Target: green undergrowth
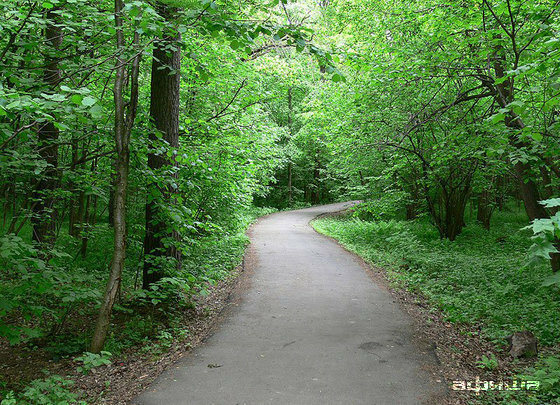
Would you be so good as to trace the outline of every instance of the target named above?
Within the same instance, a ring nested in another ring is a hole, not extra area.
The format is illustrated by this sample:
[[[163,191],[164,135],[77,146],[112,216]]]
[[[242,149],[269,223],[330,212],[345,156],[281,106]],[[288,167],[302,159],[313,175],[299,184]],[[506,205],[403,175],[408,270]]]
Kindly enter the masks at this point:
[[[544,279],[551,274],[548,264],[528,264],[527,253],[531,244],[530,233],[522,228],[528,224],[523,212],[495,212],[490,232],[485,230],[473,221],[466,226],[455,242],[440,239],[435,227],[425,218],[408,221],[392,219],[375,221],[366,221],[350,216],[321,218],[312,223],[318,232],[335,238],[348,249],[356,253],[372,264],[386,269],[388,278],[394,286],[423,294],[435,308],[442,311],[449,322],[479,325],[484,336],[496,344],[498,350],[505,349],[505,337],[515,331],[530,330],[537,336],[541,345],[554,346],[560,342],[560,294],[558,288],[541,286]],[[560,368],[552,357],[539,360],[534,369],[525,371],[529,375],[547,374],[557,376],[543,387],[545,391],[531,399],[526,397],[519,403],[514,394],[500,394],[499,398],[513,404],[537,403],[560,403]]]
[[[25,252],[27,262],[6,254],[0,260],[17,267],[34,265],[44,271],[38,288],[35,273],[26,272],[35,279],[19,278],[6,279],[0,286],[3,306],[21,307],[20,313],[26,314],[25,329],[14,329],[12,344],[15,348],[31,355],[40,351],[47,353],[54,362],[73,358],[79,373],[110,363],[109,356],[124,358],[132,353],[144,354],[156,359],[168,350],[175,340],[183,340],[191,333],[182,325],[188,309],[193,307],[196,296],[208,294],[208,287],[232,275],[232,270],[241,263],[244,252],[249,240],[245,233],[250,224],[257,218],[275,211],[274,209],[253,207],[236,213],[227,226],[218,227],[206,235],[197,238],[183,254],[181,270],[168,276],[152,290],[147,292],[141,289],[141,265],[138,238],[132,228],[129,237],[129,249],[126,268],[123,273],[122,291],[114,308],[113,323],[105,347],[107,358],[100,358],[87,352],[99,300],[106,281],[107,267],[107,253],[111,248],[111,236],[107,227],[99,226],[89,248],[90,252],[85,260],[75,256],[75,245],[59,243],[60,261],[56,258],[46,263],[36,256],[32,247],[21,239],[11,239],[10,252]],[[73,381],[54,375],[34,380],[0,378],[0,405],[22,404],[82,403],[72,390]],[[0,329],[13,327],[8,323],[0,323]],[[29,291],[28,284],[36,287]]]
[[[75,383],[60,376],[55,375],[42,379],[35,380],[26,386],[21,392],[17,394],[12,391],[8,392],[0,403],[2,405],[48,405],[52,404],[63,405],[69,404],[84,405],[88,404],[84,401],[78,399],[78,395],[72,392],[71,388]]]
[[[405,221],[394,220],[370,222],[348,217],[319,219],[312,224],[319,232],[338,239],[344,246],[358,254],[371,263],[385,268],[391,281],[412,291],[420,292],[445,313],[447,320],[454,322],[481,323],[486,336],[497,343],[502,342],[505,336],[519,330],[532,330],[542,343],[548,345],[560,342],[560,296],[555,288],[541,287],[542,280],[551,273],[546,264],[526,267],[526,254],[531,244],[528,232],[520,230],[525,225],[519,215],[511,213],[497,213],[496,225],[488,232],[476,224],[469,224],[455,242],[440,239],[436,230],[427,220]]]

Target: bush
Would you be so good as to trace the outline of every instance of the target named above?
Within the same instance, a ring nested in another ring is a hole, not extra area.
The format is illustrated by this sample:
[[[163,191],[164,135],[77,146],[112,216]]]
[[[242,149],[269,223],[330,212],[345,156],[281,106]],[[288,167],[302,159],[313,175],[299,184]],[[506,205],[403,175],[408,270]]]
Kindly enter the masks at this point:
[[[78,400],[77,394],[71,392],[69,388],[73,385],[73,381],[62,378],[61,376],[54,375],[45,379],[39,380],[35,380],[28,385],[19,395],[12,392],[8,393],[0,405],[33,405],[74,404],[87,405],[85,401]]]
[[[374,200],[364,202],[356,206],[353,213],[353,216],[360,219],[368,221],[379,221],[392,219],[396,218],[404,210],[405,202],[405,193],[392,191],[384,193],[381,197]]]
[[[85,352],[82,355],[75,358],[74,361],[81,363],[81,366],[77,367],[77,371],[87,375],[91,369],[104,365],[110,365],[111,361],[108,359],[113,355],[109,352],[105,351],[101,351],[99,354],[95,353]]]

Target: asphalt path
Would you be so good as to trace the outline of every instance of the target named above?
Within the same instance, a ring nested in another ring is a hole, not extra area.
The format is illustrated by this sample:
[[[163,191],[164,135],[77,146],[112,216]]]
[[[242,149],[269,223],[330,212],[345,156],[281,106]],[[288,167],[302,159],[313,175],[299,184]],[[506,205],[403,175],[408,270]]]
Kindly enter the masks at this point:
[[[193,404],[242,405],[280,404],[301,405],[356,404],[379,405],[437,404],[436,398],[442,387],[434,384],[428,369],[434,360],[413,337],[412,321],[401,310],[388,291],[374,282],[368,275],[363,263],[332,240],[316,233],[308,223],[322,213],[340,211],[354,203],[340,203],[294,211],[277,213],[260,219],[250,230],[251,243],[248,255],[249,285],[215,332],[201,345],[166,372],[132,403],[140,405],[166,405]]]

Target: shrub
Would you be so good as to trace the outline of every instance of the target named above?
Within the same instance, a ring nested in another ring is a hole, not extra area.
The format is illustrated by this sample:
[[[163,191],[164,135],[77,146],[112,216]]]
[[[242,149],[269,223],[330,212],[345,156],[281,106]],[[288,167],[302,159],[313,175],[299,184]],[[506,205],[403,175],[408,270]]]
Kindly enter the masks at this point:
[[[73,385],[73,381],[65,379],[59,375],[54,375],[45,379],[35,380],[28,385],[20,394],[15,394],[13,391],[8,393],[0,405],[35,405],[74,404],[87,405],[85,401],[79,400],[77,394],[71,392],[69,388]]]

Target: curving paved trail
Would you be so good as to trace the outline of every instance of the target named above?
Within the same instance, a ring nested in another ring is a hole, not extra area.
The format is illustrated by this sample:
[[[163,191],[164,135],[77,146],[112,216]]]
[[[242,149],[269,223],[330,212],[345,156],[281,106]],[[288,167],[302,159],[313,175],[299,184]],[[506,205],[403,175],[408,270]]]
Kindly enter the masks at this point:
[[[435,396],[442,388],[430,384],[430,375],[421,368],[432,361],[432,357],[422,352],[411,340],[412,329],[409,320],[393,301],[389,293],[371,280],[359,260],[340,247],[335,242],[316,233],[307,223],[321,213],[339,211],[353,203],[341,203],[295,211],[278,213],[261,219],[252,229],[250,253],[254,258],[251,286],[244,294],[240,303],[207,341],[165,373],[144,393],[132,403],[140,405],[172,405],[187,404],[248,405],[281,404],[293,405],[366,404],[371,405],[438,404]]]

